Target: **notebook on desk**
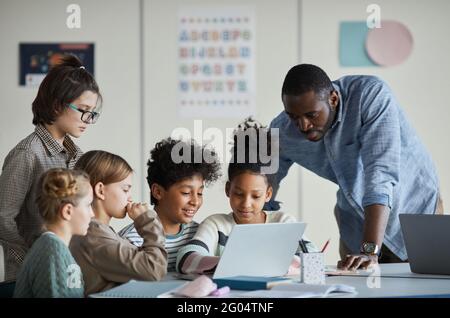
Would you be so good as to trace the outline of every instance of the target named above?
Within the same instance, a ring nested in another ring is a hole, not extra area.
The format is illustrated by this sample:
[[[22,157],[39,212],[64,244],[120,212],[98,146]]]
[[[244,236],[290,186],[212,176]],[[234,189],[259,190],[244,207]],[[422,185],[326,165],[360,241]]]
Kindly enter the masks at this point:
[[[174,281],[136,281],[132,280],[119,286],[103,292],[95,293],[88,296],[91,298],[156,298],[161,294],[166,293],[183,285],[186,282]]]
[[[218,289],[222,287],[227,286],[232,289],[239,290],[251,290],[266,289],[270,289],[279,284],[285,284],[293,281],[292,279],[285,277],[271,277],[249,276],[232,276],[234,277],[220,278],[214,279],[214,281],[217,285]]]
[[[280,284],[275,286],[269,290],[257,290],[240,294],[241,297],[262,298],[313,298],[318,297],[341,296],[355,295],[357,292],[355,288],[351,286],[342,284],[328,285],[314,285],[295,283],[287,283],[285,284]]]

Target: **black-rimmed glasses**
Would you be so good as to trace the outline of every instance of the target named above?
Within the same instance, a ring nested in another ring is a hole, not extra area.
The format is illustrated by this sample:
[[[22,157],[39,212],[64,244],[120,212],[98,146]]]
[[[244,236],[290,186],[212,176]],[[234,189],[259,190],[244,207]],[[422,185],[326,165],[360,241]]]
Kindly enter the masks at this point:
[[[68,104],[67,104],[70,108],[77,111],[81,113],[81,119],[84,123],[91,124],[95,124],[98,119],[100,115],[100,113],[92,111],[88,111],[81,109],[74,105],[70,103]]]

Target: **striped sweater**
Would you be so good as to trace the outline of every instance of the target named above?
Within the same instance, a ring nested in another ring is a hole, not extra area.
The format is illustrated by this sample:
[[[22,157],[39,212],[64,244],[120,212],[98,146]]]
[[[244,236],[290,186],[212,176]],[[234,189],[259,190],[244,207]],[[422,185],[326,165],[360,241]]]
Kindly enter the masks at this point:
[[[219,259],[223,252],[227,241],[233,227],[236,223],[232,212],[228,214],[217,214],[207,217],[199,226],[197,232],[190,243],[179,249],[176,264],[176,271],[189,274],[194,273],[198,274],[212,272],[218,263]],[[292,216],[278,211],[266,212],[266,223],[286,223],[297,222]],[[315,246],[304,237],[308,250],[312,252],[318,250]]]
[[[165,248],[168,254],[167,272],[174,272],[175,270],[176,260],[178,251],[181,247],[185,245],[192,239],[196,232],[199,224],[193,221],[187,224],[181,224],[181,228],[180,232],[174,235],[165,235]],[[143,243],[143,239],[137,232],[133,222],[120,231],[119,235],[131,242],[134,245],[140,247]]]

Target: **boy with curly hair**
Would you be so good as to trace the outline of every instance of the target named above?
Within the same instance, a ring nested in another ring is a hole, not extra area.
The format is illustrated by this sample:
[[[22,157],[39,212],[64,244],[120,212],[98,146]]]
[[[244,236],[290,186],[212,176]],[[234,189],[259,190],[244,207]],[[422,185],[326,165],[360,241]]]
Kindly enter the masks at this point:
[[[148,161],[147,180],[150,190],[151,202],[163,226],[166,240],[165,247],[168,253],[168,272],[174,272],[178,249],[189,242],[196,232],[198,224],[192,219],[203,203],[203,193],[204,187],[216,181],[220,176],[220,163],[214,150],[198,145],[193,141],[184,141],[167,138],[157,143],[151,152],[151,156]],[[141,246],[143,241],[132,223],[118,233],[136,246]],[[180,163],[179,156],[183,158]]]

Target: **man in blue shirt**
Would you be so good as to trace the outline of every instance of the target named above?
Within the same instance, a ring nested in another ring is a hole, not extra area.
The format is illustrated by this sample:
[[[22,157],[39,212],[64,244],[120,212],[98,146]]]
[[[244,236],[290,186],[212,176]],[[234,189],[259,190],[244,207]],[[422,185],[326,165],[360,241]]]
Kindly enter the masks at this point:
[[[282,87],[282,99],[285,109],[271,122],[271,128],[279,128],[280,140],[280,164],[277,176],[276,190],[292,164],[296,163],[322,177],[335,183],[339,186],[335,211],[341,238],[340,247],[341,260],[337,266],[342,269],[355,269],[379,262],[399,262],[407,259],[398,216],[401,213],[424,214],[442,213],[443,207],[439,195],[439,182],[432,159],[403,113],[386,83],[374,76],[346,76],[332,82],[323,70],[314,65],[302,64],[293,67],[287,74]],[[277,202],[272,200],[268,205],[268,209],[277,209]]]

